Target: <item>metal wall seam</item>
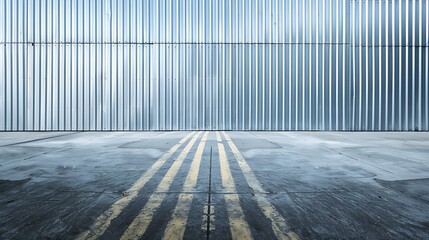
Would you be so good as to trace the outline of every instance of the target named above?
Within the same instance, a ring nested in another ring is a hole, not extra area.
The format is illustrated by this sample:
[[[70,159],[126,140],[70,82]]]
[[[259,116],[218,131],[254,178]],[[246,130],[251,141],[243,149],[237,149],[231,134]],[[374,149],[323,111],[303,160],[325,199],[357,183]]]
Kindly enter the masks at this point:
[[[428,47],[422,49],[422,53],[426,57],[422,57],[423,61],[424,64],[422,65],[422,69],[425,69],[425,77],[423,82],[425,86],[421,89],[425,91],[422,94],[422,98],[426,99],[422,101],[423,105],[423,109],[425,113],[426,114],[422,114],[422,125],[426,127],[423,129],[427,131],[429,130],[428,111],[429,113],[428,107],[429,109],[429,91],[428,93],[429,87],[428,89],[429,81],[429,52]],[[422,18],[422,23],[426,25],[422,28],[425,33],[427,34],[422,34],[423,37],[426,36],[426,41],[423,40],[422,43],[424,46],[428,46],[429,44],[429,3],[425,2],[426,8],[423,5],[422,10],[423,10],[422,14],[423,20]],[[426,12],[426,15],[424,15],[424,12]],[[424,68],[423,67],[424,65],[426,67]]]

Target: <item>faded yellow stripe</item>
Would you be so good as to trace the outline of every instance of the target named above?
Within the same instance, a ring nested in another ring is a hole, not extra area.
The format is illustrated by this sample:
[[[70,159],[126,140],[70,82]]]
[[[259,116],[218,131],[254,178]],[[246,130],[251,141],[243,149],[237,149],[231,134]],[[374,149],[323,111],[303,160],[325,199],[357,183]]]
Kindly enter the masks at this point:
[[[266,217],[271,221],[272,228],[275,235],[278,239],[295,240],[299,239],[298,235],[291,231],[286,221],[279,213],[275,208],[268,200],[265,196],[265,192],[261,185],[254,174],[250,167],[245,160],[241,154],[236,146],[226,132],[222,132],[234,155],[243,173],[248,184],[253,190],[255,194],[256,201]]]
[[[124,240],[133,239],[137,239],[141,238],[147,229],[153,218],[154,213],[158,209],[165,197],[166,193],[169,189],[178,171],[184,160],[199,136],[201,135],[201,131],[194,136],[171,166],[166,174],[159,184],[155,192],[159,192],[161,193],[151,195],[147,203],[127,229],[120,239]]]
[[[222,142],[221,135],[217,131],[216,134],[218,145],[219,155],[221,174],[222,184],[226,191],[232,194],[225,194],[224,198],[226,203],[230,225],[231,234],[233,239],[253,239],[249,226],[246,220],[242,209],[240,205],[240,202],[238,194],[236,194],[236,190],[224,146]]]
[[[102,236],[106,230],[109,226],[112,220],[116,218],[122,212],[124,208],[128,206],[131,201],[136,197],[138,193],[173,153],[192,136],[196,132],[191,132],[170,149],[147,170],[127,191],[127,195],[124,197],[118,200],[102,214],[98,217],[90,229],[80,234],[76,239],[80,240],[83,239],[96,239]]]
[[[183,239],[185,231],[187,221],[193,198],[193,194],[187,193],[183,193],[179,195],[178,202],[173,212],[172,217],[168,223],[167,227],[164,233],[163,239],[169,240],[176,239]],[[190,192],[194,191],[197,182],[197,178],[199,173],[200,165],[206,142],[209,132],[206,132],[203,137],[198,147],[187,176],[183,188],[183,192]]]

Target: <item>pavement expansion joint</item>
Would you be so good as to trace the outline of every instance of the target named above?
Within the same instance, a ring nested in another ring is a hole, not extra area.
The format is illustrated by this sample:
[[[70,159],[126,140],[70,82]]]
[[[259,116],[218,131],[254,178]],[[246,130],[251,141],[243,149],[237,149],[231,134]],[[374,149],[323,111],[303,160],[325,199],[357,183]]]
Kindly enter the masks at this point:
[[[205,219],[207,223],[206,232],[206,239],[210,239],[210,233],[212,229],[211,226],[212,218],[212,214],[214,214],[214,206],[210,205],[213,203],[211,203],[212,181],[212,171],[213,151],[213,147],[211,147],[210,150],[210,157],[209,172],[208,191],[207,205],[206,205],[204,210],[205,212],[206,217]]]

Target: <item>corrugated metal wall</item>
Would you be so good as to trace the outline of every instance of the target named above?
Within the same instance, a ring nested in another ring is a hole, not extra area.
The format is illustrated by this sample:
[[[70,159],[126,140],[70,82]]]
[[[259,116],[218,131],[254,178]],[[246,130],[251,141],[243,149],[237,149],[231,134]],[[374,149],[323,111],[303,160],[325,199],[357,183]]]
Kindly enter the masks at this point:
[[[428,2],[424,0],[404,1],[284,0],[158,0],[0,0],[0,130],[180,130],[191,129],[268,130],[428,130],[428,84]]]
[[[352,61],[352,78],[355,96],[353,108],[352,129],[363,130],[429,130],[429,113],[429,93],[428,89],[429,81],[428,72],[429,68],[428,49],[429,42],[428,19],[428,0],[391,0],[389,1],[353,1],[351,7],[351,19],[355,19],[351,23]]]

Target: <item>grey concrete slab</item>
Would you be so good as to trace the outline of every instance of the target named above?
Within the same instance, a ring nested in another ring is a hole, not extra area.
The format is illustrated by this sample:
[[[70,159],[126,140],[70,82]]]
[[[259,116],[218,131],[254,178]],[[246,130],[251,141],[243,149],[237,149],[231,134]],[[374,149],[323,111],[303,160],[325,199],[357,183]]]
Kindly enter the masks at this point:
[[[289,229],[302,239],[429,239],[429,133],[409,132],[386,132],[227,132],[245,160],[264,191],[262,195],[286,221]],[[98,217],[118,200],[127,197],[129,188],[166,152],[190,132],[99,132],[43,133],[32,132],[28,133],[0,133],[0,230],[0,239],[72,239],[91,227]],[[227,142],[222,138],[236,190],[231,192],[223,186],[218,147],[215,132],[211,132],[208,136],[201,160],[196,187],[190,192],[184,192],[183,188],[199,143],[201,135],[193,146],[172,180],[167,192],[156,192],[157,188],[188,142],[171,155],[135,197],[109,225],[101,239],[119,239],[153,195],[165,194],[165,198],[154,212],[148,228],[141,239],[161,239],[181,193],[191,194],[193,198],[184,234],[184,239],[202,239],[207,237],[207,209],[209,197],[211,207],[209,239],[228,239],[232,237],[226,199],[227,194],[239,194],[239,204],[254,239],[275,239],[275,234],[264,210],[258,204],[254,189],[250,187],[242,170]]]
[[[40,140],[56,138],[58,137],[65,136],[73,134],[77,134],[74,132],[0,132],[0,146],[4,146],[9,145],[9,146],[22,143],[40,141]]]

